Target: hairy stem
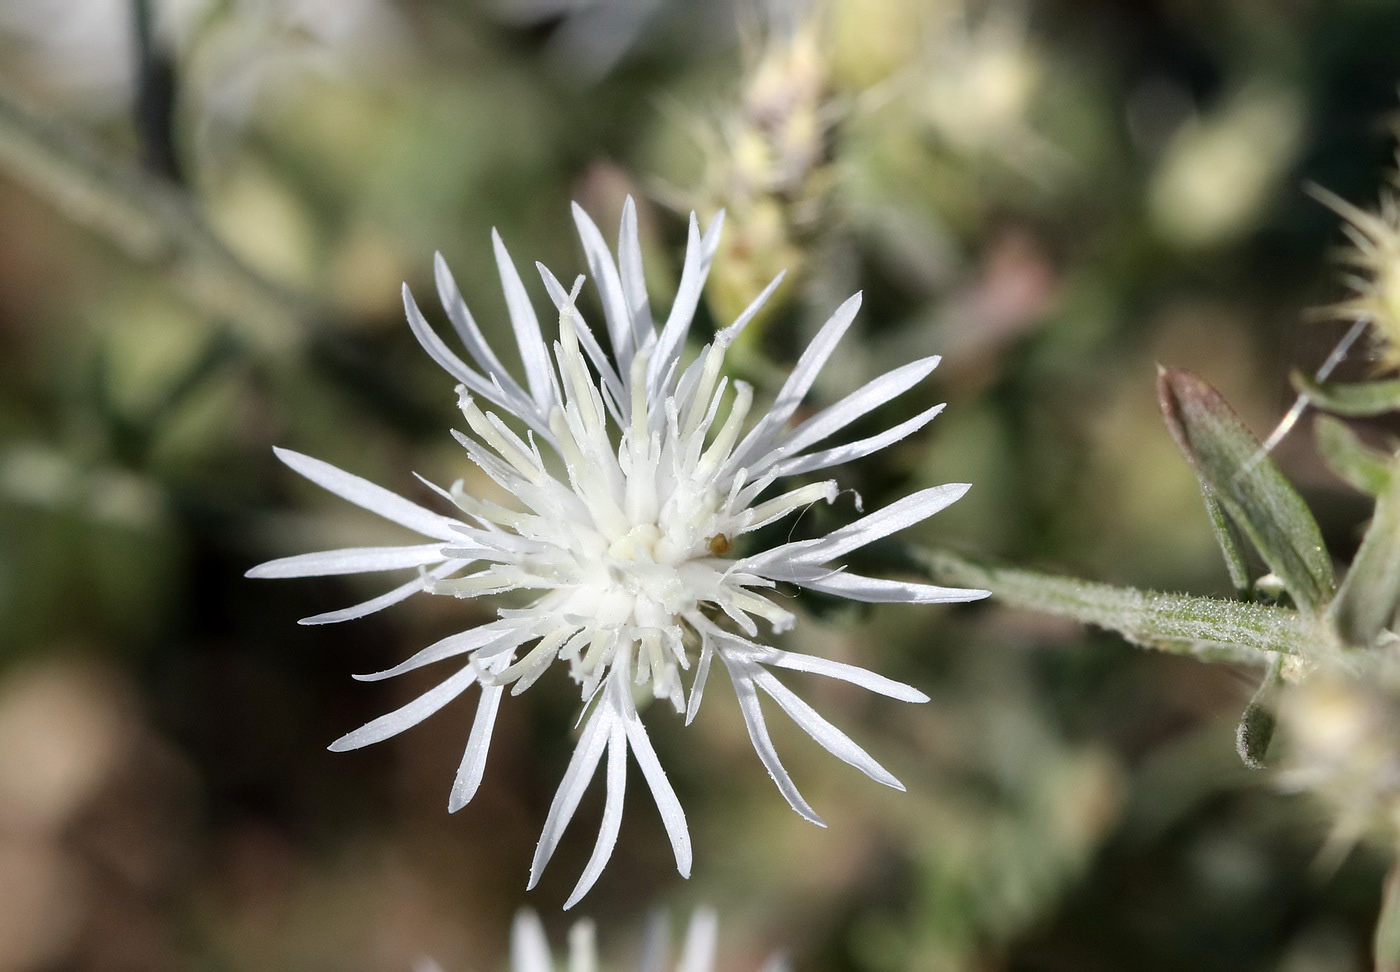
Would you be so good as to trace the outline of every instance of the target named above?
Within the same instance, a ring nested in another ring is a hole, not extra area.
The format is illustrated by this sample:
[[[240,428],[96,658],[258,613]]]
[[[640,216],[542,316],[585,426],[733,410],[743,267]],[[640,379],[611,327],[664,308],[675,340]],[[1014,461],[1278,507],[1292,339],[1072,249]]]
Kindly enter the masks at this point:
[[[1323,635],[1315,623],[1294,610],[1200,596],[1158,593],[1091,582],[978,562],[947,551],[922,549],[913,551],[914,560],[938,583],[987,588],[1006,605],[1063,617],[1111,630],[1135,644],[1212,661],[1265,665],[1279,653],[1310,655]]]

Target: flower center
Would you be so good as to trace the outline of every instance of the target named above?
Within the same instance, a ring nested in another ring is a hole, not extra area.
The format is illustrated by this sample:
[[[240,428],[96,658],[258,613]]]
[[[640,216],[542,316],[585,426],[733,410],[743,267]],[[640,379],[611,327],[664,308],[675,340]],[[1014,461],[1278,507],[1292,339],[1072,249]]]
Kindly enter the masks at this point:
[[[693,586],[686,583],[687,565],[692,555],[690,550],[682,550],[655,524],[643,524],[634,527],[608,545],[605,559],[596,565],[580,562],[583,584],[608,588],[611,592],[626,594],[633,601],[630,619],[619,618],[616,622],[643,627],[658,627],[673,624],[676,616],[695,608],[697,600]]]

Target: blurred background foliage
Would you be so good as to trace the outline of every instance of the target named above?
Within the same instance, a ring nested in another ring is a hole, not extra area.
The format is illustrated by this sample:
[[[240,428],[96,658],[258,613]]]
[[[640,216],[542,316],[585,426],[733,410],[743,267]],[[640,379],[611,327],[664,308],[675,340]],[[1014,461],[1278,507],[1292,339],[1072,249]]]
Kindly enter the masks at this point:
[[[1384,0],[835,0],[828,6],[629,0],[10,0],[0,5],[0,866],[0,969],[401,970],[426,953],[450,970],[500,968],[512,912],[528,901],[561,931],[562,878],[524,895],[525,864],[569,749],[576,698],[560,676],[505,709],[482,793],[449,818],[446,789],[469,723],[457,707],[376,749],[332,757],[326,743],[417,691],[415,678],[364,685],[351,680],[479,618],[471,605],[428,597],[337,629],[297,627],[294,619],[360,599],[356,579],[265,586],[241,577],[248,566],[286,552],[369,541],[374,522],[288,475],[269,448],[285,444],[416,496],[410,469],[442,481],[462,475],[450,381],[417,348],[401,319],[400,282],[429,299],[433,250],[442,250],[488,335],[507,331],[488,240],[495,225],[516,254],[572,276],[582,264],[566,207],[575,198],[606,226],[636,194],[655,294],[670,297],[689,209],[728,216],[704,312],[723,323],[782,267],[790,273],[736,366],[765,390],[840,298],[865,290],[859,330],[817,388],[826,400],[917,354],[945,355],[929,394],[951,405],[925,434],[841,473],[872,505],[931,482],[972,481],[969,497],[919,530],[921,540],[1121,584],[1229,593],[1193,473],[1162,426],[1153,390],[1155,360],[1202,373],[1262,434],[1292,402],[1288,369],[1316,367],[1342,329],[1303,321],[1305,309],[1336,300],[1337,217],[1302,193],[1308,180],[1368,203],[1392,158],[1400,9]],[[676,720],[652,719],[697,838],[696,877],[676,881],[659,823],[638,798],[612,866],[583,907],[624,955],[652,906],[717,905],[725,938],[722,968],[749,969],[780,944],[809,970],[1339,970],[1364,968],[1386,863],[1365,848],[1320,867],[1327,821],[1235,758],[1232,729],[1254,681],[1001,605],[839,611],[813,600],[797,647],[866,665],[929,690],[929,706],[897,707],[815,679],[803,688],[910,785],[907,796],[863,785],[795,732],[778,741],[830,831],[806,826],[770,789],[731,706],[709,705],[683,745]],[[1303,426],[1276,453],[1317,514],[1331,551],[1348,560],[1370,506],[1320,464]],[[559,874],[582,862],[586,846],[568,840]]]

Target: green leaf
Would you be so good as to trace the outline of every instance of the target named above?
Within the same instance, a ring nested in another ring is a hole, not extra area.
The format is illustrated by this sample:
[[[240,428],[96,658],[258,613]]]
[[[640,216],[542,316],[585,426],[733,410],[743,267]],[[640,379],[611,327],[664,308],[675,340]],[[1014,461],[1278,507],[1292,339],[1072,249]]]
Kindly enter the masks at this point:
[[[1314,421],[1314,430],[1317,449],[1328,468],[1340,478],[1357,489],[1372,496],[1378,496],[1387,489],[1390,479],[1390,455],[1365,444],[1346,423],[1327,415],[1317,415]]]
[[[1396,474],[1400,461],[1398,457],[1392,460],[1388,486],[1378,498],[1372,520],[1345,580],[1327,614],[1344,642],[1356,647],[1373,646],[1382,632],[1393,624],[1400,601],[1400,475]]]
[[[1306,612],[1317,613],[1330,599],[1336,587],[1332,567],[1318,527],[1306,505],[1220,394],[1195,374],[1178,369],[1159,369],[1158,391],[1164,418],[1177,444],[1226,511],[1256,547],[1273,572],[1281,578],[1297,605]]]
[[[1068,618],[1114,631],[1135,644],[1210,661],[1266,665],[1279,654],[1308,654],[1326,634],[1315,621],[1292,610],[1231,600],[1144,591],[988,564],[940,550],[916,549],[910,556],[936,583],[989,589],[1006,605]]]
[[[1400,410],[1400,379],[1366,382],[1319,382],[1298,371],[1290,373],[1290,380],[1296,390],[1317,408],[1339,415],[1353,417],[1373,416]]]
[[[1221,550],[1231,582],[1237,593],[1243,596],[1249,592],[1252,586],[1239,529],[1222,506],[1209,485],[1201,478],[1200,483],[1207,512],[1217,543]]]
[[[1266,769],[1265,759],[1276,725],[1276,709],[1278,690],[1282,683],[1281,666],[1276,658],[1271,665],[1258,689],[1245,710],[1237,727],[1236,748],[1242,762],[1250,769]]]

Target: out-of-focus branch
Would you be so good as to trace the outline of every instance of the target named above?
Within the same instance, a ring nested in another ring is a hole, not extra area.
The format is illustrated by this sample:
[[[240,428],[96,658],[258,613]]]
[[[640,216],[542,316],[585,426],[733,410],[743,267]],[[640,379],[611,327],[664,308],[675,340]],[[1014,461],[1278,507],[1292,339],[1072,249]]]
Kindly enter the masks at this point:
[[[157,35],[152,0],[131,0],[131,12],[136,51],[136,95],[133,121],[141,146],[143,164],[146,170],[177,185],[184,182],[182,168],[176,147],[174,135],[177,98],[177,78],[173,56]]]
[[[208,314],[231,321],[262,347],[284,348],[298,341],[305,324],[317,317],[316,303],[271,281],[247,265],[216,236],[183,190],[112,157],[83,135],[37,115],[20,105],[8,92],[0,91],[0,169],[58,207],[71,219],[105,237],[134,260],[150,265],[168,278],[193,304]]]

